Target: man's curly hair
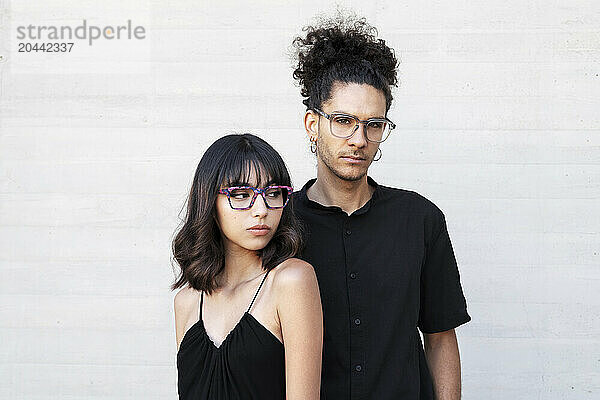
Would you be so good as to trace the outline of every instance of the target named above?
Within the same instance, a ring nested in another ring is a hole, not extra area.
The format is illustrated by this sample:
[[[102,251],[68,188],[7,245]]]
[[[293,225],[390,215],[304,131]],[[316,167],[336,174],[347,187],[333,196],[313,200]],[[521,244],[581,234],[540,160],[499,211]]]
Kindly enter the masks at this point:
[[[306,98],[302,101],[308,109],[320,108],[324,102],[330,99],[332,86],[336,82],[349,83],[368,84],[383,92],[386,99],[386,112],[390,108],[392,100],[391,86],[397,86],[397,68],[398,62],[393,50],[386,45],[385,41],[376,37],[378,31],[366,22],[364,18],[359,19],[354,16],[345,17],[341,14],[334,18],[320,22],[319,26],[308,26],[303,29],[306,33],[305,37],[296,37],[293,42],[297,62],[297,66],[293,73],[293,77],[298,81],[301,87],[301,95]]]

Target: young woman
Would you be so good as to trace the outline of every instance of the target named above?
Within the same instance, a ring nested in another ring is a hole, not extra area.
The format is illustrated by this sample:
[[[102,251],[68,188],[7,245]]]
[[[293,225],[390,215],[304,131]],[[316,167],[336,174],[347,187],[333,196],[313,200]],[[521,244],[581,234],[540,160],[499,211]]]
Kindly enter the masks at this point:
[[[290,176],[280,155],[265,141],[252,134],[223,136],[211,145],[200,160],[189,195],[185,220],[173,242],[174,257],[182,271],[171,288],[180,289],[174,300],[177,345],[178,392],[180,399],[261,399],[318,399],[319,395],[323,327],[320,297],[316,277],[311,265],[294,257],[301,247],[301,237],[288,200],[292,191]]]

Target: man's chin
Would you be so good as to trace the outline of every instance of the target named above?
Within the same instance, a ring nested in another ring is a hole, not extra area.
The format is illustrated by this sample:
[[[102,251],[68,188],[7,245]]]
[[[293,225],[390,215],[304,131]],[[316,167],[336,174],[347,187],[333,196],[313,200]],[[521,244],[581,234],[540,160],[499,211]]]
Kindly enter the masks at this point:
[[[353,182],[361,180],[367,174],[370,163],[366,167],[357,165],[353,166],[349,165],[332,165],[324,160],[322,160],[329,171],[338,178],[345,181],[349,182]]]
[[[361,180],[367,173],[367,170],[355,171],[351,171],[353,172],[347,171],[333,170],[332,172],[340,179],[345,180],[343,181],[353,182]]]

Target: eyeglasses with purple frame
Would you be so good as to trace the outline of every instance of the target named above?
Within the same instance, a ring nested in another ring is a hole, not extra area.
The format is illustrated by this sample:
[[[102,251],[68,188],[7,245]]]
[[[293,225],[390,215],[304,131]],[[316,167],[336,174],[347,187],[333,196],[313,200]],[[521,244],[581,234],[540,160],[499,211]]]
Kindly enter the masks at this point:
[[[289,186],[277,185],[271,185],[273,186],[268,186],[263,189],[257,188],[250,186],[237,186],[220,189],[218,193],[220,194],[224,194],[227,196],[230,207],[235,210],[248,210],[253,206],[256,199],[259,194],[262,196],[266,206],[269,209],[279,209],[284,208],[287,204],[289,200],[290,196],[293,191],[293,188]],[[235,190],[242,190],[244,189],[251,189],[254,193],[250,203],[248,207],[234,207],[231,201],[231,192]],[[287,195],[282,206],[270,206],[266,197],[266,191],[272,189],[287,189]]]

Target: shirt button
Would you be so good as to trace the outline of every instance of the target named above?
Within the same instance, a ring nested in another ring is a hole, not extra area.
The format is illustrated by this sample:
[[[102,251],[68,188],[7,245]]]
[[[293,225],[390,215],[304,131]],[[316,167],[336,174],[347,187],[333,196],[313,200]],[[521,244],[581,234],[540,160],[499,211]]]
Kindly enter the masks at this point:
[[[356,277],[356,273],[350,273],[350,277],[351,279],[355,279]]]
[[[359,318],[356,318],[354,321],[355,325],[360,325],[361,321]]]
[[[350,235],[351,234],[351,230],[349,229],[348,229],[345,231],[346,235]]]
[[[362,370],[362,366],[359,364],[355,366],[355,371],[360,372]]]

